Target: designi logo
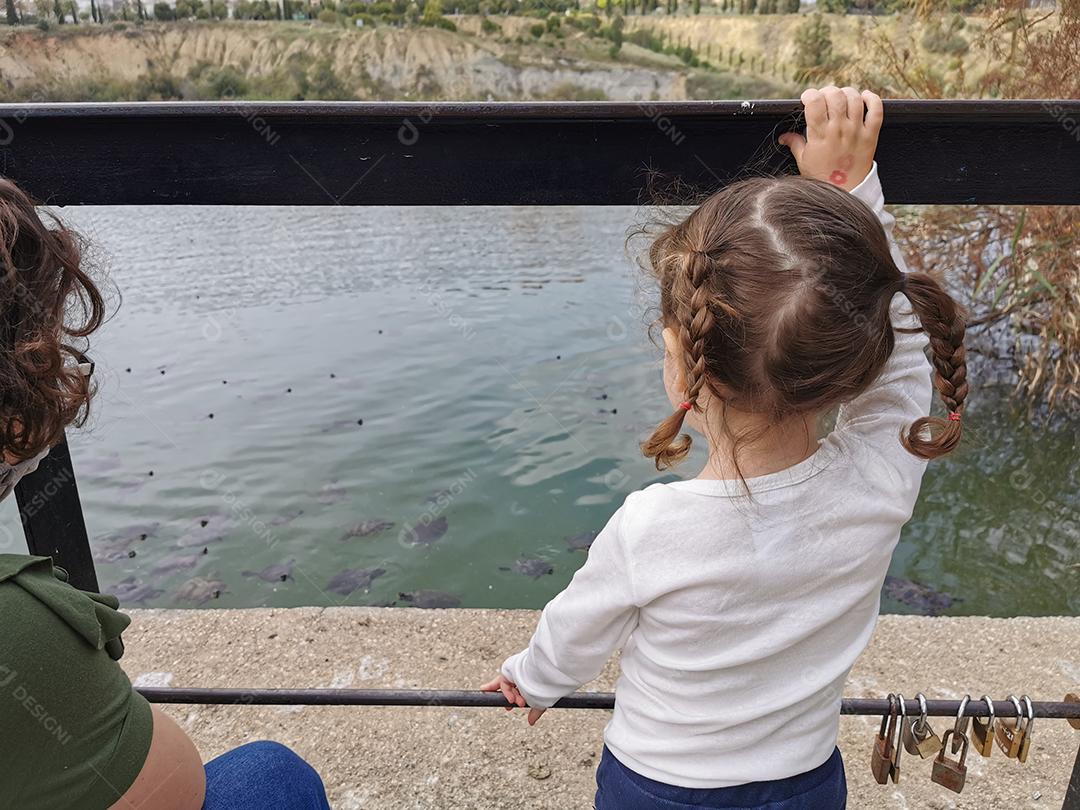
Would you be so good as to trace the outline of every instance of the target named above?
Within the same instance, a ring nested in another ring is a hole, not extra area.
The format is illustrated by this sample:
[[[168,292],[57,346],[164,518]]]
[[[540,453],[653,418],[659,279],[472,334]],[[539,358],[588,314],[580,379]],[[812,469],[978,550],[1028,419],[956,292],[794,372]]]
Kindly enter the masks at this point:
[[[13,681],[17,673],[15,671],[4,665],[0,664],[0,687],[5,687]]]

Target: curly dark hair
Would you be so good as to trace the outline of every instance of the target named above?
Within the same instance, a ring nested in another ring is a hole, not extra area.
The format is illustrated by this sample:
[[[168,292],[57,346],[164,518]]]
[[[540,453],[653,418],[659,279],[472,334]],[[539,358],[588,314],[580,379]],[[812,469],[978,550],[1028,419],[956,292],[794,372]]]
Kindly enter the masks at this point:
[[[49,212],[40,215],[34,201],[11,181],[0,178],[0,375],[0,449],[6,458],[30,459],[60,441],[67,424],[83,425],[86,420],[95,386],[77,368],[87,347],[87,339],[104,321],[105,307],[102,295],[82,263],[83,239]]]

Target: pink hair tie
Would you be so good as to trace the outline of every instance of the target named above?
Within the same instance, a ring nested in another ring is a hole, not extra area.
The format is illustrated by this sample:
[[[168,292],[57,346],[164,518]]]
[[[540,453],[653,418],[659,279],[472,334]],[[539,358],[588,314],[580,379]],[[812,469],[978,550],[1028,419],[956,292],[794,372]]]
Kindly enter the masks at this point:
[[[684,401],[678,406],[682,409],[688,411],[694,406],[690,401]]]
[[[961,413],[953,412],[948,415],[949,421],[956,422],[961,422]]]

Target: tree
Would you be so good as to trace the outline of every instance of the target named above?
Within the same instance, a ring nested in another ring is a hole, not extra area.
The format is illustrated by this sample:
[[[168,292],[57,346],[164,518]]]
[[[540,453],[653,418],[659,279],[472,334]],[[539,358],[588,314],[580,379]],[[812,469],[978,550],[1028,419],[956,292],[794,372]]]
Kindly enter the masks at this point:
[[[14,0],[5,0],[7,23],[14,26],[18,24],[19,20],[15,5]]]
[[[830,24],[821,13],[813,13],[797,29],[795,35],[795,58],[797,68],[804,74],[825,69],[833,62],[833,55]]]
[[[616,50],[621,49],[623,42],[623,34],[625,26],[625,19],[621,14],[617,14],[613,20],[611,26],[611,38]]]
[[[433,24],[443,16],[443,9],[441,0],[426,0],[423,11],[422,22],[426,24]]]
[[[161,21],[170,21],[175,19],[176,17],[174,10],[167,2],[159,2],[161,1],[155,3],[153,10],[154,19]]]

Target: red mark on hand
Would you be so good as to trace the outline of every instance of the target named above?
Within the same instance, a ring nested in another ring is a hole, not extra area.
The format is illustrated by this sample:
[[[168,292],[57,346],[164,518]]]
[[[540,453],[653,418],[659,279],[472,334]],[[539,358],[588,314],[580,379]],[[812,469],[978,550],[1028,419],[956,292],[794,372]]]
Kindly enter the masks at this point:
[[[836,185],[841,186],[845,185],[847,181],[847,175],[846,171],[836,170],[830,174],[829,179],[830,182]]]
[[[846,172],[852,168],[854,164],[854,157],[851,153],[842,157],[838,162],[838,168]]]

